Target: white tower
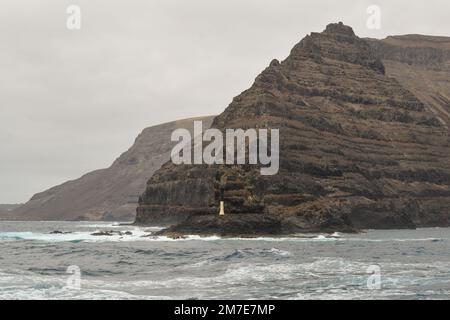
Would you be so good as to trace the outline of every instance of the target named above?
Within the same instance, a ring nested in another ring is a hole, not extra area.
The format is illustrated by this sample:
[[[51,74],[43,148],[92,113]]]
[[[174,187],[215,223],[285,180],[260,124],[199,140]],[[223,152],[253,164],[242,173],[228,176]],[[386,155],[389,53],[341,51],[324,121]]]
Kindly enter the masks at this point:
[[[225,215],[224,208],[224,201],[220,201],[220,210],[219,214],[220,216],[224,216]]]

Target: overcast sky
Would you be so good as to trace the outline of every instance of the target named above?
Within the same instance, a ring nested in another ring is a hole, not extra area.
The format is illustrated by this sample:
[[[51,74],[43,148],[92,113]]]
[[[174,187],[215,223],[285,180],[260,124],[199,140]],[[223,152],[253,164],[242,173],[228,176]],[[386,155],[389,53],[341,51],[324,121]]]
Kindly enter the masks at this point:
[[[333,0],[327,1],[271,0],[1,0],[0,8],[0,203],[25,202],[34,194],[95,169],[109,166],[118,155],[130,147],[138,133],[145,127],[181,118],[220,113],[236,95],[250,86],[256,76],[273,58],[284,59],[295,44],[312,31],[322,31],[328,23],[341,21],[352,26],[359,36],[383,38],[388,35],[414,33],[450,36],[450,5],[448,0],[398,1]],[[367,7],[372,4],[379,5],[382,13],[381,30],[371,30],[366,27]],[[81,8],[81,30],[68,30],[66,9],[73,3]]]

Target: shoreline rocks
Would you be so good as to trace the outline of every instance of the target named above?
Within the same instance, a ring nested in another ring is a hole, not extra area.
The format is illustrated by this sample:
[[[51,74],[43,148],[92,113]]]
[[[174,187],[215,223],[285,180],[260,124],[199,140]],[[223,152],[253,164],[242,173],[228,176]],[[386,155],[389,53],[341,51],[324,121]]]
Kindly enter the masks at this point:
[[[116,236],[132,235],[134,234],[130,231],[125,231],[125,232],[113,230],[106,230],[104,231],[98,231],[91,234],[93,236]]]

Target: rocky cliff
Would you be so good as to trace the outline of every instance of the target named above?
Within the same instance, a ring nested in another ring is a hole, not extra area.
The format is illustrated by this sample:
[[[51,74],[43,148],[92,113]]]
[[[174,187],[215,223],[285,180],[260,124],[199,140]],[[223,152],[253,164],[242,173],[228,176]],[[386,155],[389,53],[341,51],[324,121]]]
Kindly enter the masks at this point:
[[[119,157],[109,168],[91,172],[78,179],[70,181],[33,196],[31,200],[13,211],[12,217],[17,220],[117,220],[122,221],[134,219],[139,194],[145,189],[146,183],[153,173],[169,160],[171,150],[174,144],[170,140],[172,131],[178,128],[185,128],[193,131],[193,120],[202,120],[206,128],[211,124],[213,117],[203,117],[176,121],[147,128],[137,137],[133,146]]]
[[[444,124],[450,126],[450,38],[446,37],[427,36],[419,35],[406,35],[404,36],[392,36],[382,40],[368,40],[372,48],[375,52],[382,60],[386,68],[387,75],[395,78],[406,88],[415,94],[420,100],[424,102],[428,111],[433,114]]]
[[[416,94],[427,90],[414,88],[401,77],[395,79],[395,68],[381,62],[390,55],[394,64],[411,55],[391,51],[382,45],[377,49],[371,41],[358,38],[350,27],[341,24],[329,24],[322,33],[312,33],[294,47],[287,59],[281,62],[274,60],[256,79],[252,86],[234,99],[225,111],[215,119],[212,126],[223,131],[227,128],[264,128],[280,130],[280,169],[278,175],[262,177],[256,165],[177,165],[167,163],[151,177],[144,195],[140,196],[136,224],[172,225],[165,233],[188,233],[233,235],[280,234],[317,231],[352,231],[364,228],[407,228],[450,225],[450,147],[446,122],[433,109],[430,100]],[[223,192],[226,217],[217,216],[220,197]],[[442,58],[436,57],[436,66],[443,62]],[[428,53],[418,59],[426,62]],[[448,90],[448,81],[440,84]]]

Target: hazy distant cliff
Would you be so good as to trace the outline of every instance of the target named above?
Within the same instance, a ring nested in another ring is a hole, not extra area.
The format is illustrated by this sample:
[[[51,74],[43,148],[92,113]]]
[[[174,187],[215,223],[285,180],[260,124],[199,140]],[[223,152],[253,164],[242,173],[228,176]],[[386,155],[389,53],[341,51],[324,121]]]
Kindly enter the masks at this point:
[[[181,120],[155,126],[144,129],[130,149],[124,153],[108,168],[91,172],[78,179],[71,181],[34,195],[30,201],[13,211],[14,218],[21,220],[78,220],[82,219],[97,220],[133,220],[139,195],[145,188],[146,182],[161,165],[169,160],[171,150],[174,144],[170,140],[172,131],[178,128],[184,128],[192,130],[193,120],[202,120],[206,128],[211,124],[213,117],[205,117]]]
[[[247,234],[275,234],[314,231],[349,231],[362,228],[410,228],[418,226],[450,226],[450,148],[447,125],[449,78],[447,73],[440,73],[439,68],[448,66],[447,55],[435,49],[420,49],[415,39],[403,43],[404,47],[413,46],[414,50],[397,47],[397,39],[378,42],[358,38],[350,27],[340,24],[329,24],[324,32],[309,35],[293,48],[288,58],[281,62],[274,60],[256,79],[251,87],[233,100],[226,110],[215,119],[212,126],[223,131],[227,128],[267,128],[280,129],[280,172],[273,176],[260,176],[257,166],[219,166],[166,164],[151,177],[145,192],[140,199],[136,222],[142,224],[162,224],[173,225],[169,232],[190,233]],[[224,190],[226,216],[219,219],[217,215],[220,191]],[[400,70],[405,63],[411,65],[412,77]],[[436,69],[430,74],[430,66]]]
[[[425,36],[421,35],[406,35],[404,36],[392,36],[382,40],[369,40],[372,48],[378,56],[382,59],[387,71],[387,75],[395,78],[405,87],[416,95],[420,100],[424,102],[429,112],[437,116],[440,121],[448,126],[450,125],[450,37]]]

